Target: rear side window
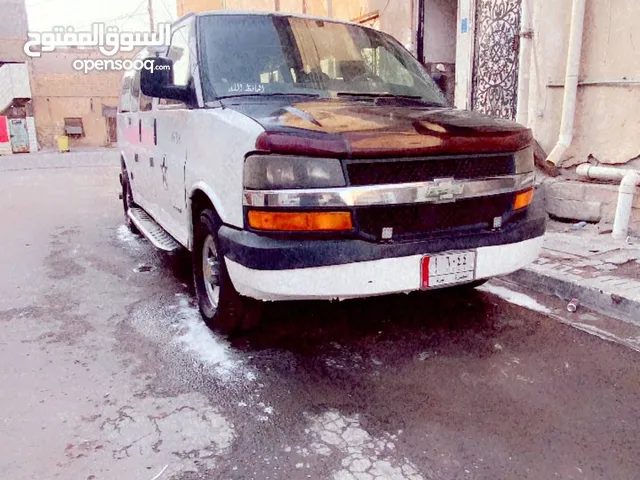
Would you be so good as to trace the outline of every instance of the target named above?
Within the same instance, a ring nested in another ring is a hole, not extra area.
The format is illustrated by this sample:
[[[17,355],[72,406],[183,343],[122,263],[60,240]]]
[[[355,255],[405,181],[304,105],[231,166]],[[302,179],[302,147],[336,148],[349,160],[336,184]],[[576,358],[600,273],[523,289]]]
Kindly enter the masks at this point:
[[[131,93],[131,112],[137,112],[140,99],[140,71],[135,71],[132,82]]]
[[[131,111],[131,92],[133,80],[134,72],[130,71],[126,71],[123,77],[121,94],[119,106],[119,112],[124,113]]]

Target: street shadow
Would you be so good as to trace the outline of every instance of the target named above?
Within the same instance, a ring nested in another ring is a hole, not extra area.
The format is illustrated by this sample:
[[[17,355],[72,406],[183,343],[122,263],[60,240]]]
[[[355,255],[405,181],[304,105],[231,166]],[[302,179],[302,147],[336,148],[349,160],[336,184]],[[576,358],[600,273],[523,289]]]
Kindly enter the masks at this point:
[[[303,301],[265,302],[261,321],[257,326],[228,338],[233,347],[248,353],[272,350],[285,351],[297,356],[311,357],[324,354],[335,345],[367,350],[369,346],[384,341],[392,350],[395,344],[420,348],[427,346],[433,348],[462,349],[460,353],[466,355],[472,354],[483,355],[487,347],[486,337],[505,327],[500,321],[497,312],[498,306],[496,298],[476,289],[459,287],[445,289],[341,301]],[[159,267],[171,273],[177,282],[187,285],[189,291],[193,296],[192,268],[188,252],[180,251],[175,253],[161,255]],[[396,352],[401,356],[406,352]]]
[[[473,289],[453,289],[341,301],[307,301],[266,303],[261,323],[256,327],[231,339],[235,348],[257,351],[273,349],[289,351],[295,355],[308,355],[319,354],[331,345],[362,348],[382,340],[405,345],[409,343],[437,345],[455,338],[458,342],[467,343],[479,332],[495,329],[491,313],[495,307],[490,296]]]

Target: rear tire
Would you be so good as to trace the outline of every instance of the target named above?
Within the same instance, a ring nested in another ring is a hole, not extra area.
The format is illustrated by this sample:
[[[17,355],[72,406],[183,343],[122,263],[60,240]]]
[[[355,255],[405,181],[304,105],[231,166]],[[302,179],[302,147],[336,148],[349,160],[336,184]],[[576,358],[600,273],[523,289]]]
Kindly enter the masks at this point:
[[[218,231],[220,227],[220,222],[214,211],[210,209],[205,209],[200,214],[197,222],[194,226],[194,242],[192,256],[195,292],[201,315],[209,327],[225,334],[232,334],[256,326],[259,322],[262,312],[262,306],[260,302],[240,295],[235,289],[228,274],[218,239]]]
[[[130,186],[128,172],[123,168],[120,176],[122,188],[122,198],[124,214],[125,223],[128,229],[134,234],[139,235],[140,233],[137,227],[133,223],[128,214],[128,209],[135,206],[133,199],[132,191]]]

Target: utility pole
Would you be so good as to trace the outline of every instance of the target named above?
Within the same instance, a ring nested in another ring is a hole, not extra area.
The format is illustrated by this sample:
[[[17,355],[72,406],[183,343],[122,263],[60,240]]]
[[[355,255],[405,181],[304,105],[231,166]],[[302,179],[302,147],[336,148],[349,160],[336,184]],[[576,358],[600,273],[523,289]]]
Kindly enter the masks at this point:
[[[148,8],[149,21],[150,27],[150,31],[153,32],[155,31],[155,26],[153,12],[153,5],[152,0],[147,0]]]

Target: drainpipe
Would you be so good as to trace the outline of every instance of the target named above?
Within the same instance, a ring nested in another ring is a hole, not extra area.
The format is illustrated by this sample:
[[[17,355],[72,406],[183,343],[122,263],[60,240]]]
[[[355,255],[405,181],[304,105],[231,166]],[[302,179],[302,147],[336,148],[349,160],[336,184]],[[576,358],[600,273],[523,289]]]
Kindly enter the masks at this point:
[[[573,0],[569,43],[565,81],[565,86],[560,133],[558,141],[546,160],[547,166],[551,168],[559,167],[564,160],[564,156],[572,141],[575,112],[580,64],[586,0]]]
[[[530,0],[522,0],[521,13],[520,45],[519,60],[519,69],[517,99],[516,122],[526,127],[528,123],[528,109],[529,93],[532,40],[532,33]]]
[[[424,15],[425,5],[425,0],[418,0],[417,3],[418,12],[417,13],[417,27],[416,50],[416,56],[420,63],[424,64],[424,26],[425,19]]]
[[[583,164],[577,167],[577,173],[582,176],[593,179],[616,181],[620,182],[618,193],[618,199],[613,228],[612,237],[617,240],[626,239],[627,237],[630,219],[632,211],[633,198],[636,192],[636,187],[640,185],[640,171],[629,169],[621,169],[610,167],[591,166],[587,164]]]

